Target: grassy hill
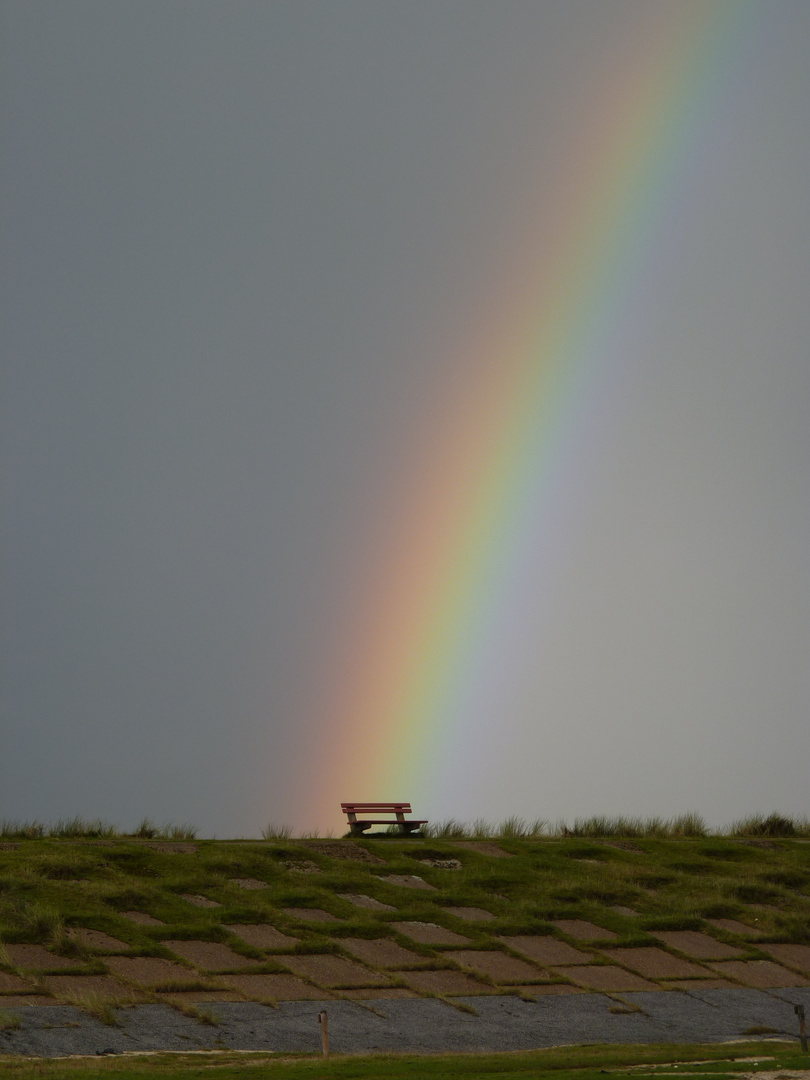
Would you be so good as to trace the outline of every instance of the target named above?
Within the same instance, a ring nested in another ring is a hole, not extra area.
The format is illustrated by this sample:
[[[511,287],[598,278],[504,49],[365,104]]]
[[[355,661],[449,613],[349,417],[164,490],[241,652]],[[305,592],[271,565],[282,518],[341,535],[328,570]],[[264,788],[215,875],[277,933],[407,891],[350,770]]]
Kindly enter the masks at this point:
[[[0,841],[0,1007],[70,1000],[111,1019],[110,1005],[163,1000],[189,1011],[208,1001],[438,996],[467,1009],[472,994],[513,993],[527,997],[598,990],[620,997],[626,990],[810,984],[810,840],[800,837],[715,837],[661,840],[647,836],[448,838],[279,839],[262,841],[146,840],[109,835],[105,838],[47,836]]]

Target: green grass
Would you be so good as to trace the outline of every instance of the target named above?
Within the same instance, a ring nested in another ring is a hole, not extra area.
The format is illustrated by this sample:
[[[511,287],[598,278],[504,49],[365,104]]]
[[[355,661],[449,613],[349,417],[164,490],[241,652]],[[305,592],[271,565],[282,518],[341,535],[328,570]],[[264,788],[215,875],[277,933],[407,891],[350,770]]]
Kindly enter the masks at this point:
[[[472,948],[508,950],[501,936],[543,934],[564,937],[554,920],[583,918],[617,934],[616,946],[662,945],[652,934],[662,930],[704,930],[741,949],[743,958],[769,959],[760,946],[768,942],[810,943],[810,846],[799,837],[686,835],[668,836],[591,835],[595,828],[549,836],[514,819],[510,828],[488,838],[483,848],[460,846],[455,835],[418,838],[386,836],[324,841],[291,838],[249,841],[200,840],[162,845],[153,838],[32,836],[0,849],[0,968],[15,971],[3,944],[41,943],[70,959],[70,971],[101,974],[107,970],[105,958],[76,942],[73,931],[81,927],[103,931],[126,943],[130,955],[175,958],[163,942],[173,939],[198,939],[227,944],[235,952],[259,961],[263,972],[284,971],[284,960],[251,948],[228,930],[230,924],[268,922],[296,939],[290,952],[344,954],[344,939],[388,937],[418,955],[424,967],[453,964],[453,950],[415,944],[392,924],[403,920],[435,923],[468,937]],[[732,917],[756,929],[759,936],[747,937],[719,931],[706,920]],[[324,923],[298,921],[286,908],[322,908],[339,921]],[[451,907],[480,907],[495,916],[491,922],[466,922],[450,911]],[[349,901],[351,893],[370,896],[395,910],[360,908]],[[164,925],[139,925],[124,916],[131,909],[153,916]],[[398,875],[422,878],[432,889],[406,888],[392,880]],[[205,896],[220,906],[196,907],[184,895]],[[241,889],[235,879],[256,879],[265,888]],[[511,857],[492,857],[492,844]],[[615,910],[616,906],[632,909],[636,916]]]
[[[516,1080],[552,1074],[556,1080],[601,1080],[606,1074],[618,1080],[648,1080],[676,1075],[733,1080],[742,1073],[807,1069],[808,1057],[780,1043],[752,1042],[729,1045],[679,1046],[598,1046],[506,1053],[419,1055],[378,1054],[362,1056],[333,1056],[326,1060],[316,1055],[288,1055],[277,1057],[259,1053],[239,1054],[225,1051],[204,1055],[162,1054],[149,1056],[103,1057],[96,1060],[36,1060],[13,1058],[4,1059],[4,1073],[15,1080],[92,1080],[109,1075],[117,1080],[173,1080],[229,1080],[247,1073],[256,1080],[421,1080],[488,1080],[493,1077]]]
[[[493,858],[484,852],[457,847],[451,838],[334,840],[340,850],[368,852],[385,862],[374,863],[337,858],[304,841],[197,841],[193,851],[172,853],[129,838],[77,844],[55,838],[30,839],[0,853],[0,941],[41,942],[70,955],[68,929],[83,926],[102,930],[129,943],[134,954],[165,955],[159,944],[163,938],[193,937],[228,942],[238,951],[246,950],[223,927],[230,923],[271,921],[280,930],[300,937],[300,951],[326,951],[343,936],[396,936],[391,920],[437,921],[491,948],[493,933],[556,932],[550,920],[583,917],[617,932],[622,940],[639,942],[649,929],[704,928],[707,918],[730,917],[755,925],[771,940],[810,941],[810,846],[790,838],[765,841],[712,837],[674,840],[637,838],[630,842],[572,836],[498,839],[511,858]],[[342,921],[330,924],[298,923],[283,908],[321,907]],[[450,906],[482,907],[497,916],[493,923],[463,923],[444,909]],[[398,909],[391,913],[354,907],[344,895],[363,893]],[[418,875],[435,889],[407,889],[390,882],[390,875]],[[122,916],[126,910],[144,911],[167,925],[141,927]],[[203,895],[222,906],[195,908],[182,894]],[[264,889],[245,890],[232,880],[251,877],[266,884]],[[638,919],[615,913],[613,904],[637,910]],[[427,859],[459,863],[457,869],[428,865]]]

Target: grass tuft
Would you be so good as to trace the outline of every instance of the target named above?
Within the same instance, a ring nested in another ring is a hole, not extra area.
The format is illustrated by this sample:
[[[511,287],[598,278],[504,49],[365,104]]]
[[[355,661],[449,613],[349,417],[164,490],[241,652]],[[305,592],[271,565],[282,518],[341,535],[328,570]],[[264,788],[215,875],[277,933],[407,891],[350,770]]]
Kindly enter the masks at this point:
[[[471,835],[471,831],[465,823],[454,818],[450,818],[444,821],[434,823],[430,823],[422,827],[422,834],[427,837],[433,839],[468,839]]]
[[[116,1012],[116,1007],[124,1003],[123,999],[119,1001],[97,993],[87,991],[83,992],[68,992],[63,995],[63,1000],[67,1003],[81,1009],[105,1025],[112,1027],[118,1026],[119,1022]]]
[[[190,1019],[194,1019],[202,1025],[216,1027],[220,1026],[221,1021],[215,1014],[192,1003],[186,1002],[180,1000],[174,1001],[168,998],[168,1002],[174,1009]]]
[[[188,823],[179,824],[167,823],[160,825],[153,822],[148,818],[144,818],[138,825],[133,833],[123,836],[138,839],[152,839],[174,841],[190,841],[196,839],[198,831],[197,827]]]
[[[291,838],[293,830],[289,825],[278,825],[271,823],[261,830],[262,837],[266,840],[287,840]]]
[[[48,835],[53,838],[62,839],[86,838],[88,839],[113,838],[119,834],[116,827],[99,819],[87,820],[77,816],[69,819],[58,819],[48,830]]]
[[[558,822],[554,830],[557,835],[563,837],[594,838],[653,839],[701,838],[709,834],[704,820],[698,814],[688,813],[671,819],[630,817],[619,816],[614,818],[602,815],[584,819],[576,819],[571,827],[564,821]]]
[[[4,820],[0,822],[0,838],[7,840],[22,840],[37,839],[46,835],[47,831],[46,826],[39,821],[27,822],[23,822]]]
[[[737,821],[730,826],[727,831],[729,835],[737,837],[766,838],[786,838],[810,835],[810,819],[800,819],[796,821],[784,815],[774,812],[767,816],[759,814]]]
[[[61,944],[65,938],[65,928],[63,918],[59,910],[47,903],[36,900],[30,901],[23,899],[18,914],[18,924],[27,939],[55,944]]]

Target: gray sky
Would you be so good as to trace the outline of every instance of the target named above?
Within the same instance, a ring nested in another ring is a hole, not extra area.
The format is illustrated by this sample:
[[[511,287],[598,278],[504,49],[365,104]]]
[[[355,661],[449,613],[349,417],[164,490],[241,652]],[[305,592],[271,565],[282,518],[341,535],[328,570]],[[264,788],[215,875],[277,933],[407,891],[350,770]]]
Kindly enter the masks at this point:
[[[2,547],[2,731],[0,818],[102,817],[127,827],[144,817],[196,822],[206,835],[256,835],[268,821],[339,828],[322,810],[343,798],[386,797],[345,790],[338,774],[314,812],[306,771],[325,730],[337,757],[353,753],[324,716],[308,714],[342,634],[348,592],[362,610],[367,545],[405,493],[400,487],[447,386],[466,384],[463,344],[512,279],[535,223],[553,219],[552,194],[569,157],[588,154],[589,120],[626,65],[653,49],[691,0],[411,0],[407,3],[7,0],[2,7]],[[683,159],[616,356],[593,374],[544,524],[543,577],[527,593],[525,621],[498,630],[515,647],[433,786],[389,793],[431,818],[702,813],[716,826],[755,811],[810,814],[807,779],[810,603],[808,482],[810,158],[810,7],[802,0],[752,0],[752,39],[731,49],[694,154]]]

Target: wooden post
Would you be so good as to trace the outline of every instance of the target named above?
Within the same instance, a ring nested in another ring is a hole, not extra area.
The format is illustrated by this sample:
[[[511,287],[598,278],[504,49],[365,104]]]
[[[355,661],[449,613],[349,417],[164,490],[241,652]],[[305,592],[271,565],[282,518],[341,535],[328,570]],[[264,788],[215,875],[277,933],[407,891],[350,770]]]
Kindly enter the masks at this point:
[[[806,1027],[805,1010],[804,1005],[798,1004],[794,1006],[794,1011],[798,1017],[799,1021],[799,1034],[802,1051],[806,1053],[808,1050],[808,1044]]]
[[[321,1026],[323,1055],[325,1057],[329,1057],[328,1015],[325,1010],[319,1013],[318,1019]]]

